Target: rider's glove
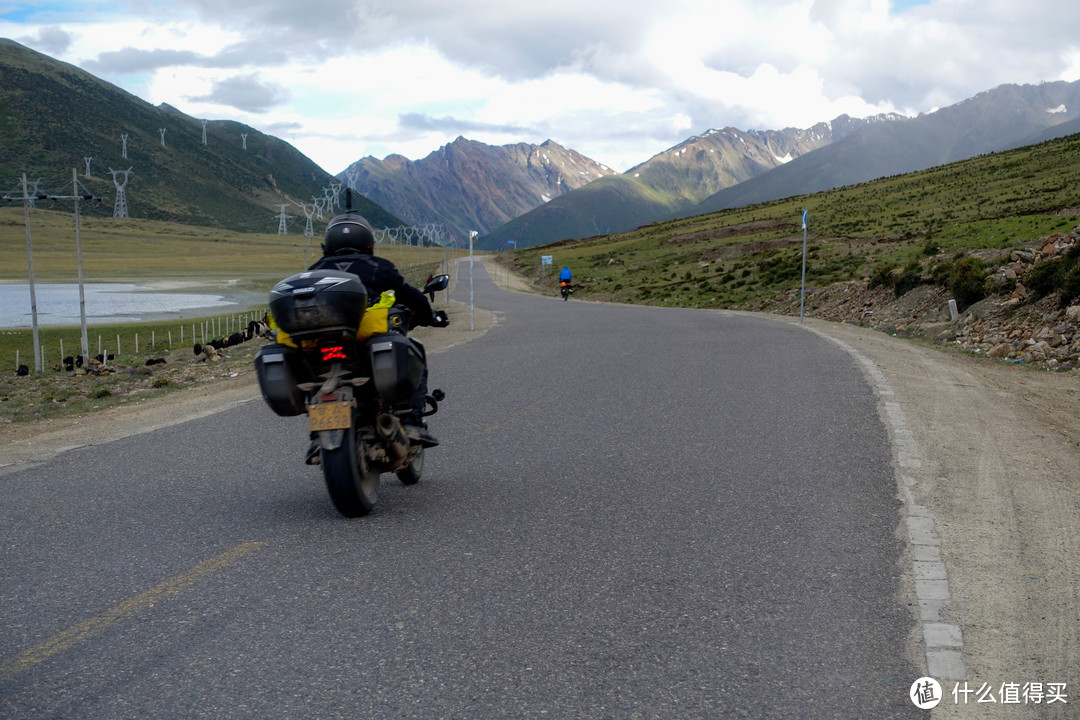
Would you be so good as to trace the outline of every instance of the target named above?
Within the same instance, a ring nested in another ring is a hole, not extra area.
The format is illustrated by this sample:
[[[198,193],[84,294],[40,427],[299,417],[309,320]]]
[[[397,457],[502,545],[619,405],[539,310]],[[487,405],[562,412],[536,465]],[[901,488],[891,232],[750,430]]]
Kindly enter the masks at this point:
[[[432,327],[447,327],[450,323],[448,315],[443,310],[435,310],[433,313]]]

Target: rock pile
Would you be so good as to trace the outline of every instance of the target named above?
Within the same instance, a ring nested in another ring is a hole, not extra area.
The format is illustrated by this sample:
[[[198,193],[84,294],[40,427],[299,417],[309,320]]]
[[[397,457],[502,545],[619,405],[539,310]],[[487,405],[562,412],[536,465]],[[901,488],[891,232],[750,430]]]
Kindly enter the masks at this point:
[[[807,289],[805,312],[809,316],[875,328],[899,336],[924,337],[939,343],[948,343],[963,351],[1011,362],[1026,363],[1057,370],[1080,368],[1080,299],[1063,308],[1059,293],[1054,292],[1038,300],[1024,283],[1031,271],[1041,263],[1064,256],[1080,241],[1079,226],[1071,232],[1054,234],[1016,250],[982,253],[984,260],[1001,262],[1007,252],[1008,260],[996,267],[988,279],[988,286],[997,290],[987,298],[965,309],[954,320],[949,307],[950,293],[946,287],[924,284],[897,298],[892,288],[880,287],[870,290],[866,280],[843,283],[821,288]],[[765,311],[795,314],[799,313],[799,294],[795,291],[760,308]]]

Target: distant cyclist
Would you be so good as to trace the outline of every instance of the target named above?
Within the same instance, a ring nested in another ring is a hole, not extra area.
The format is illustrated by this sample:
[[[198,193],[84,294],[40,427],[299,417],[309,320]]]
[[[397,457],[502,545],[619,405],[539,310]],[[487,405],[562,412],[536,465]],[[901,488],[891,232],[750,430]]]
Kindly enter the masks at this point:
[[[568,300],[569,295],[573,292],[572,285],[572,275],[570,269],[564,265],[559,275],[560,292],[564,300]]]

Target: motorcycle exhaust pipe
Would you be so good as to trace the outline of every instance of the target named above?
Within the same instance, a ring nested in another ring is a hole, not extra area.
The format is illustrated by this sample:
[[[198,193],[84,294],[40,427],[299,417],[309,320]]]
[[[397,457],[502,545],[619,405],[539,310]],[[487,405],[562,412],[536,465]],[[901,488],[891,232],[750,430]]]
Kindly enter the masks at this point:
[[[376,429],[394,463],[404,460],[408,452],[408,441],[400,422],[396,416],[388,413],[379,414],[376,425]]]

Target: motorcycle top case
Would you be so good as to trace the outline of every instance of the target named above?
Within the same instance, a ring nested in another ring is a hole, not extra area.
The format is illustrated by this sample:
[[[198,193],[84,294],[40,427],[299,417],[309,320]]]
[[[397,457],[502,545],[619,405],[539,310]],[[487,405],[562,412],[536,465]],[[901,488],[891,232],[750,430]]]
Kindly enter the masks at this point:
[[[377,394],[393,406],[408,406],[421,381],[425,365],[425,355],[423,347],[419,342],[398,333],[391,332],[373,336],[368,342],[373,380]]]
[[[269,344],[259,349],[254,361],[259,387],[265,402],[279,416],[295,416],[305,413],[306,394],[297,387],[298,377],[304,374],[304,368],[299,350],[285,345],[277,344]]]
[[[277,326],[293,337],[300,337],[328,330],[345,330],[355,334],[359,327],[367,304],[367,290],[358,277],[350,273],[330,270],[305,271],[281,281],[271,290],[269,304],[271,313]]]

